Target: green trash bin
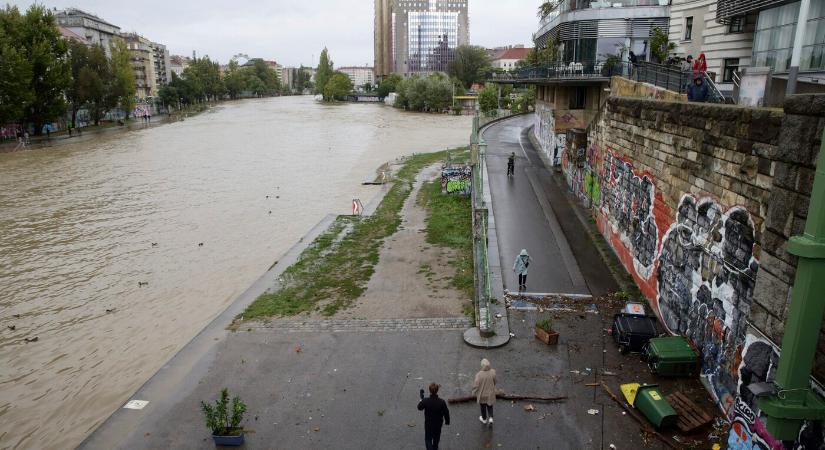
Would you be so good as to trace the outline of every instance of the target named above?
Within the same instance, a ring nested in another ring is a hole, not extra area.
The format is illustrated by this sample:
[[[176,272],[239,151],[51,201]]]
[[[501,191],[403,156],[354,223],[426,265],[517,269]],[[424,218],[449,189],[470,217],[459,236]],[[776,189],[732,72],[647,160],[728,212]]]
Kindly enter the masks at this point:
[[[676,425],[678,420],[678,415],[658,388],[656,384],[641,385],[638,389],[634,405],[657,429],[668,428]]]
[[[690,376],[696,373],[698,368],[698,356],[685,337],[681,336],[653,338],[649,340],[644,352],[648,364],[652,371],[657,374],[663,376]]]

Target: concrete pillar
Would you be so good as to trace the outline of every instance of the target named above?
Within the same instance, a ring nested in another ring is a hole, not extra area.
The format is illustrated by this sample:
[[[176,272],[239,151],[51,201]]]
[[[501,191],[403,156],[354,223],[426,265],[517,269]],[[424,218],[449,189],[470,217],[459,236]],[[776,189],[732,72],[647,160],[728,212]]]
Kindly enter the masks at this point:
[[[786,91],[786,95],[792,95],[796,93],[796,87],[802,48],[806,29],[810,6],[810,0],[801,0],[794,39],[792,53],[791,64]]]

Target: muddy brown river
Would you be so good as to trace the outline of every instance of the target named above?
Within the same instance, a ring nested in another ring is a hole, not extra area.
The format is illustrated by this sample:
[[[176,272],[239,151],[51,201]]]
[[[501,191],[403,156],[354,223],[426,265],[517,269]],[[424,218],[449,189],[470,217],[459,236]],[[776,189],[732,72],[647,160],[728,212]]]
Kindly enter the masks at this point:
[[[265,271],[305,233],[328,213],[349,213],[352,198],[360,198],[365,205],[379,189],[360,185],[382,163],[401,155],[467,144],[470,118],[404,113],[389,107],[365,104],[322,105],[305,96],[231,102],[183,122],[56,143],[53,147],[0,155],[0,448],[55,449],[74,448],[195,335]]]

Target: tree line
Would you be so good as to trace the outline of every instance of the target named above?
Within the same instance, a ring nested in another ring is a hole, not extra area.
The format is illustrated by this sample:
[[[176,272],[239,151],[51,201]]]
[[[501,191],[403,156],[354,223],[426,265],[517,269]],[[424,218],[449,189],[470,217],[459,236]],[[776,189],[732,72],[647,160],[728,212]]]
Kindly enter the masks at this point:
[[[99,46],[88,47],[80,43],[67,41],[62,38],[56,24],[54,14],[42,5],[34,4],[23,15],[16,6],[8,5],[0,11],[0,124],[17,122],[34,124],[35,133],[40,133],[44,125],[62,116],[70,110],[73,124],[79,109],[87,108],[92,119],[97,122],[111,109],[118,106],[130,111],[134,96],[134,79],[125,42],[118,40],[110,47],[111,58],[107,58],[105,50]]]
[[[334,70],[334,63],[329,57],[328,49],[325,47],[321,53],[318,66],[316,70],[315,81],[316,94],[322,95],[324,101],[330,101],[343,100],[353,91],[353,84],[350,78],[345,73]]]

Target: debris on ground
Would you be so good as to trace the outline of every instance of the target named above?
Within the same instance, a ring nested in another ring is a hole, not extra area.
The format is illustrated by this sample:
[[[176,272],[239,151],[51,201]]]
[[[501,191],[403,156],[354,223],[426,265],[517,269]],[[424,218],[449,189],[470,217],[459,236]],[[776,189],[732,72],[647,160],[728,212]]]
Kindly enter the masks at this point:
[[[597,415],[599,412],[599,410],[597,409],[590,409],[586,412],[591,415]]]
[[[299,345],[298,344],[295,348],[295,353],[302,353],[302,351],[303,351],[301,346]]]
[[[535,411],[535,407],[531,404],[527,404],[529,405],[525,405],[523,408],[525,411],[530,412]]]
[[[500,390],[496,392],[496,399],[509,400],[514,403],[514,401],[529,401],[554,402],[566,400],[566,396],[551,397],[530,395],[521,395],[507,394]],[[463,396],[461,397],[456,397],[448,399],[447,402],[451,404],[460,403],[474,402],[477,400],[476,396]]]

